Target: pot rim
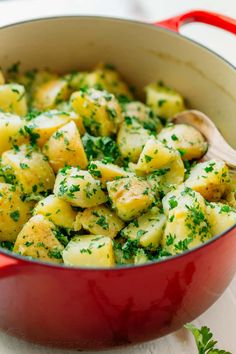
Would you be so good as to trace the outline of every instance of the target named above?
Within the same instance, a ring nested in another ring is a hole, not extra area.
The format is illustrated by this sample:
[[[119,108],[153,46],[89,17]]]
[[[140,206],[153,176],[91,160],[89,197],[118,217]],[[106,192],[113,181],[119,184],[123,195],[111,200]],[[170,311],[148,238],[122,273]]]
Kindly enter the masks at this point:
[[[33,263],[41,266],[60,269],[60,270],[87,271],[99,272],[104,271],[114,272],[122,270],[132,270],[147,267],[155,266],[155,265],[173,261],[180,258],[186,257],[190,254],[198,251],[203,248],[207,247],[211,244],[219,240],[220,238],[225,237],[236,228],[236,223],[234,225],[223,232],[213,237],[205,243],[204,243],[182,253],[162,259],[157,260],[142,264],[134,265],[118,265],[112,268],[101,267],[99,268],[91,267],[71,266],[63,264],[55,264],[35,259],[31,259],[17,254],[4,248],[0,248],[0,258],[2,254],[8,257],[21,261],[18,265],[23,265],[23,263]],[[8,28],[15,27],[29,23],[52,20],[76,18],[91,19],[96,19],[108,21],[127,22],[153,28],[158,31],[163,31],[177,38],[182,37],[180,38],[187,42],[192,42],[196,46],[202,48],[210,54],[215,56],[231,68],[236,71],[236,66],[211,49],[200,43],[179,33],[163,27],[150,23],[137,20],[108,16],[92,15],[76,15],[58,15],[25,20],[10,24],[0,27],[0,31]]]

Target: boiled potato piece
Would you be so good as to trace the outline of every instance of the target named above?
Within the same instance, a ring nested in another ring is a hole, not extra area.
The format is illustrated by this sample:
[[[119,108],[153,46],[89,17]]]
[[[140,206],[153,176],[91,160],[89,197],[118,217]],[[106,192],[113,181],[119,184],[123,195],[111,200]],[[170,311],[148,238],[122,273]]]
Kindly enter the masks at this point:
[[[236,224],[236,211],[227,205],[226,204],[218,203],[209,203],[206,208],[208,220],[211,227],[211,232],[213,237],[214,236],[220,234]]]
[[[84,72],[76,71],[75,72],[69,73],[64,76],[63,79],[67,81],[68,83],[69,88],[73,91],[77,91],[84,88],[88,86],[86,79],[88,75],[88,72]]]
[[[20,134],[24,126],[24,122],[23,121],[19,116],[8,113],[1,113],[0,111],[0,154],[1,154],[5,151],[10,149],[14,146],[17,146],[22,144],[26,139],[24,135]]]
[[[120,106],[114,95],[109,93],[106,91],[102,91],[96,90],[91,88],[85,91],[81,91],[75,92],[71,95],[71,105],[75,112],[82,116],[85,127],[94,135],[109,136],[117,132],[118,128],[120,124],[123,120],[123,118]]]
[[[114,238],[120,230],[124,227],[124,223],[115,213],[105,206],[97,206],[95,207],[86,209],[81,214],[80,221],[84,229],[89,231],[91,234],[108,236],[109,237]]]
[[[150,108],[141,102],[139,101],[133,101],[127,103],[123,105],[123,113],[125,117],[128,117],[132,119],[136,119],[139,123],[141,123],[144,128],[153,131],[159,132],[161,129],[162,125],[158,117],[154,115],[154,114]]]
[[[6,84],[4,85],[0,85],[0,108],[2,111],[12,113],[21,116],[25,116],[27,113],[27,105],[24,86],[17,84]]]
[[[2,71],[0,68],[0,85],[4,85],[5,83],[5,79]]]
[[[148,183],[148,182],[137,177],[127,177],[125,178],[119,179],[111,182],[107,182],[107,187],[109,196],[112,202],[113,206],[116,210],[117,214],[122,220],[127,221],[131,220],[139,215],[143,212],[147,210],[154,200],[154,196]]]
[[[159,245],[164,231],[166,220],[166,216],[160,212],[157,208],[153,208],[148,212],[142,215],[137,219],[132,222],[130,222],[128,226],[122,230],[122,235],[123,237],[131,239],[132,241],[137,240],[142,247],[146,247],[155,248]]]
[[[111,181],[115,179],[129,176],[132,174],[126,171],[122,168],[116,165],[109,163],[104,163],[101,161],[91,161],[88,167],[88,168],[90,172],[94,177],[99,179],[104,187],[106,186],[106,182]]]
[[[4,183],[0,183],[0,241],[8,241],[12,242],[15,241],[17,236],[24,224],[30,218],[32,209],[34,204],[33,202],[22,201],[20,192],[15,186],[8,184]]]
[[[170,147],[179,150],[181,153],[183,161],[184,160],[200,159],[205,153],[207,149],[207,143],[200,132],[192,126],[184,124],[179,124],[175,125],[172,125],[163,129],[158,135],[158,139],[165,143]]]
[[[103,191],[101,187],[100,181],[94,179],[88,171],[84,171],[79,169],[75,167],[65,167],[59,171],[55,181],[54,192],[55,195],[64,200],[75,206],[85,208],[92,207],[97,205],[102,204],[107,201],[107,196]]]
[[[66,165],[74,166],[78,166],[84,170],[87,166],[88,162],[80,136],[80,134],[75,123],[71,121],[71,122],[65,125],[56,131],[50,138],[44,146],[43,150],[44,154],[48,157],[50,164],[55,172],[58,172],[58,170]]]
[[[162,204],[168,203],[168,206],[163,208],[168,212],[168,217],[162,241],[162,246],[171,254],[178,254],[184,251],[197,246],[205,242],[212,237],[211,230],[207,217],[204,199],[197,193],[185,187],[182,191],[180,190],[172,195],[166,196],[166,200]]]
[[[33,105],[36,108],[40,110],[46,110],[51,109],[56,107],[56,105],[63,101],[65,101],[69,98],[70,94],[70,90],[68,86],[68,82],[65,80],[59,78],[57,79],[51,80],[44,83],[43,83],[36,88],[34,96]]]
[[[211,201],[219,201],[228,188],[230,188],[230,181],[229,172],[228,168],[224,162],[215,160],[211,160],[206,162],[200,163],[193,167],[188,178],[185,182],[185,185],[193,189],[201,194],[206,200]]]
[[[82,119],[76,113],[72,112],[62,112],[55,110],[50,110],[39,115],[30,121],[27,125],[32,131],[34,133],[40,135],[37,139],[37,145],[42,147],[52,135],[54,133],[60,128],[64,125],[73,120],[78,127],[82,135],[85,131],[83,126]]]
[[[160,84],[153,83],[148,85],[145,89],[147,95],[146,102],[148,106],[150,106],[154,113],[159,116],[168,119],[172,118],[176,114],[181,111],[185,110],[184,100],[182,96],[177,92],[171,89]]]
[[[55,177],[52,169],[42,153],[35,148],[33,148],[29,145],[21,145],[16,151],[16,149],[5,151],[2,155],[2,165],[4,170],[7,175],[12,175],[15,183],[17,183],[23,193],[29,194],[34,193],[38,193],[44,191],[51,190],[54,185]]]
[[[134,264],[137,265],[147,263],[149,262],[149,260],[146,254],[145,253],[144,249],[140,248],[141,249],[138,249],[134,258]]]
[[[61,254],[64,248],[58,240],[55,235],[56,233],[56,229],[52,222],[51,222],[46,218],[42,215],[35,215],[26,223],[21,231],[17,237],[14,247],[13,251],[23,256],[26,256],[42,260],[43,261],[57,263],[62,263],[62,259]]]
[[[96,268],[103,267],[113,267],[115,264],[113,249],[112,241],[110,237],[100,236],[96,235],[90,236],[78,236],[73,238],[69,243],[65,249],[62,254],[64,262],[67,265],[73,266],[96,267]]]
[[[43,199],[35,206],[34,211],[33,210],[34,215],[40,214],[44,216],[52,222],[57,226],[70,229],[73,229],[74,224],[76,217],[76,213],[72,208],[69,203],[61,199],[60,199],[54,195],[49,195],[49,196]]]
[[[124,119],[126,120],[122,123],[117,135],[117,143],[122,157],[127,158],[133,162],[137,162],[143,148],[146,143],[150,138],[150,133],[148,130],[144,129],[142,125],[133,119]]]

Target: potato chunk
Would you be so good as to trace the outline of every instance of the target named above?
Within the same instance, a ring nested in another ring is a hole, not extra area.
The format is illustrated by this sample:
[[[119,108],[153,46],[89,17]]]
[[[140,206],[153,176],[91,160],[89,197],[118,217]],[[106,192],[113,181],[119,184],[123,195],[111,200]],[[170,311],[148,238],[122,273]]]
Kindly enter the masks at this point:
[[[166,251],[167,251],[171,254],[178,254],[189,249],[197,246],[205,242],[212,237],[209,222],[208,222],[204,200],[198,193],[193,191],[188,188],[184,188],[184,189],[165,197],[168,201],[168,217],[162,241],[162,245]]]
[[[220,234],[236,224],[236,211],[227,205],[226,204],[218,203],[209,203],[206,208],[208,220],[211,227],[211,232],[213,237],[214,236]]]
[[[21,145],[18,150],[13,150],[5,151],[2,156],[2,163],[3,169],[6,175],[12,176],[13,182],[17,183],[23,193],[29,194],[34,193],[38,193],[44,191],[51,190],[54,185],[55,177],[52,169],[42,153],[35,148],[33,148],[29,145]]]
[[[25,94],[25,90],[24,86],[17,84],[7,84],[3,85],[0,85],[0,108],[2,111],[11,113],[16,114],[20,116],[25,116],[27,113],[27,104]]]
[[[128,226],[122,230],[122,236],[131,239],[132,241],[137,240],[141,246],[145,247],[156,248],[160,243],[163,234],[166,221],[165,215],[160,213],[157,208],[153,208],[148,212],[142,215],[137,219],[132,222],[130,222]]]
[[[51,109],[56,107],[56,105],[63,101],[69,100],[70,92],[67,81],[59,78],[60,79],[54,79],[43,83],[36,88],[34,96],[33,105],[36,108],[40,110],[46,110]]]
[[[184,124],[180,124],[176,125],[172,125],[163,129],[158,135],[158,139],[164,142],[170,147],[179,150],[181,153],[183,161],[184,160],[200,159],[205,153],[207,149],[207,143],[200,132],[192,126]]]
[[[0,85],[4,85],[5,84],[5,80],[2,70],[0,70]]]
[[[73,266],[96,267],[113,267],[115,264],[113,249],[112,241],[110,237],[100,236],[96,235],[90,236],[78,236],[73,238],[69,243],[65,249],[62,254],[64,262],[67,265]]]
[[[137,177],[128,177],[110,182],[107,183],[107,187],[109,196],[118,215],[122,220],[127,221],[131,220],[139,215],[146,210],[147,210],[154,200],[154,197],[148,182]]]
[[[26,221],[30,218],[31,214],[31,210],[34,204],[33,202],[22,201],[20,197],[21,197],[20,192],[15,186],[8,184],[4,183],[0,183],[0,241],[11,241],[11,242],[15,241],[18,234]]]
[[[203,197],[209,201],[219,201],[223,195],[230,186],[230,181],[229,172],[228,168],[224,162],[215,160],[210,160],[210,161],[199,163],[192,169],[188,178],[185,182],[185,185],[191,188],[200,193]]]
[[[49,196],[43,199],[35,206],[34,211],[34,215],[40,214],[44,216],[52,222],[57,226],[65,228],[72,229],[76,218],[76,213],[69,204],[65,201],[61,199],[60,199],[54,195],[49,195]]]
[[[50,165],[53,167],[54,172],[58,172],[58,170],[66,165],[74,166],[78,166],[84,170],[87,166],[88,162],[80,136],[79,132],[74,122],[71,122],[65,125],[56,131],[50,138],[44,146],[43,150],[44,154],[48,157]]]
[[[127,158],[132,162],[137,162],[143,148],[145,144],[150,138],[150,133],[148,130],[144,129],[142,125],[133,119],[125,119],[121,126],[117,135],[117,143],[122,157]]]
[[[91,234],[108,236],[109,237],[114,238],[117,234],[124,226],[124,222],[118,218],[118,217],[115,213],[105,206],[99,206],[90,208],[83,211],[80,216],[80,221],[84,229],[89,231]]]
[[[63,169],[59,170],[58,174],[56,178],[54,189],[54,194],[60,198],[66,201],[75,206],[85,208],[92,207],[97,205],[102,204],[107,201],[107,196],[103,191],[101,187],[100,181],[94,179],[91,174],[87,171],[80,170],[74,167],[66,167]]]
[[[159,116],[168,119],[172,118],[176,114],[181,111],[185,110],[184,99],[180,94],[173,90],[160,84],[152,83],[145,88],[147,96],[146,101],[148,106],[150,106],[154,113]]]
[[[120,106],[114,95],[109,93],[106,91],[101,91],[93,89],[89,89],[85,91],[87,92],[82,91],[74,92],[71,97],[71,105],[75,112],[82,116],[85,127],[94,135],[109,136],[115,133],[123,119]]]
[[[91,161],[88,167],[88,168],[90,172],[94,177],[99,179],[104,187],[106,186],[106,182],[111,181],[117,178],[126,177],[132,175],[131,173],[126,171],[122,168],[116,165],[108,163],[104,163],[101,161]]]
[[[77,125],[82,135],[84,133],[84,129],[81,117],[79,117],[76,113],[72,112],[61,112],[56,110],[53,110],[42,113],[30,121],[27,125],[32,132],[39,135],[37,139],[37,145],[42,147],[52,135],[54,133],[60,128],[71,121],[74,121],[76,125]]]
[[[21,145],[26,139],[20,132],[24,125],[24,123],[22,119],[18,116],[8,113],[1,113],[0,111],[0,154],[1,154],[5,151],[10,149],[15,145]]]
[[[55,226],[47,219],[42,215],[35,215],[26,223],[21,231],[17,237],[14,247],[13,251],[21,255],[39,259],[43,261],[57,263],[61,263],[62,261],[61,253],[64,248],[55,236],[56,232]]]

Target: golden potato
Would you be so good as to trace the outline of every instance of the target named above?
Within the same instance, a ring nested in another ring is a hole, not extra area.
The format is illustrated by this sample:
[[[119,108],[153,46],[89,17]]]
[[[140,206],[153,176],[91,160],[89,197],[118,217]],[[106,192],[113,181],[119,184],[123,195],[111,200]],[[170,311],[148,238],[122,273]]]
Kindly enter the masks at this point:
[[[87,171],[80,170],[74,167],[65,167],[59,171],[55,181],[54,190],[54,194],[60,198],[66,201],[75,206],[85,208],[92,207],[97,205],[102,204],[107,201],[107,196],[103,191],[101,187],[100,181],[94,179],[91,174]]]
[[[85,230],[88,230],[91,234],[108,236],[109,237],[114,238],[117,234],[124,226],[124,222],[120,219],[118,217],[115,213],[105,206],[101,205],[102,206],[98,206],[84,210],[80,215],[80,222]]]
[[[209,201],[219,201],[228,188],[230,188],[230,181],[229,172],[228,168],[224,162],[215,160],[211,160],[206,162],[200,163],[193,167],[188,178],[185,182],[185,185],[191,188],[200,193],[203,197]]]
[[[4,85],[0,85],[0,108],[2,111],[12,113],[21,116],[25,116],[27,113],[27,105],[24,86],[17,84],[6,84]]]
[[[4,85],[5,83],[5,79],[2,71],[0,68],[0,85]]]
[[[50,164],[55,172],[58,172],[58,170],[66,165],[74,166],[78,166],[84,170],[87,166],[88,162],[87,158],[77,127],[73,121],[71,121],[56,131],[50,138],[44,146],[43,150],[44,154],[48,157]]]
[[[121,125],[117,135],[117,143],[122,157],[127,158],[133,162],[137,162],[143,148],[146,143],[150,138],[150,133],[148,130],[144,129],[142,125],[133,119],[126,119]]]
[[[88,168],[90,172],[94,177],[99,179],[104,187],[106,186],[106,182],[111,181],[118,178],[130,176],[131,174],[132,173],[126,171],[122,168],[114,164],[108,163],[103,163],[102,161],[96,160],[98,161],[91,161],[88,167]]]
[[[183,97],[180,94],[173,90],[160,84],[153,83],[148,85],[145,89],[147,95],[146,100],[147,105],[150,106],[154,113],[159,116],[168,119],[172,118],[176,114],[184,110],[185,110],[185,106]]]
[[[6,174],[11,175],[13,179],[18,185],[23,193],[29,194],[34,193],[38,193],[43,191],[52,190],[54,185],[55,177],[52,169],[42,153],[29,145],[21,145],[18,149],[6,151],[2,154],[2,165]]]
[[[93,89],[87,89],[89,90],[74,92],[71,96],[71,105],[75,112],[82,116],[85,127],[94,135],[109,136],[115,133],[123,119],[120,106],[114,95],[109,93],[106,91],[101,91]]]
[[[16,146],[21,145],[24,141],[25,143],[26,139],[24,135],[20,134],[24,126],[24,122],[23,121],[19,116],[8,113],[4,113],[0,112],[0,154],[1,154],[5,151],[10,149],[14,146]]]
[[[33,202],[22,201],[21,197],[20,192],[15,186],[5,183],[0,183],[0,241],[8,241],[12,242],[15,241],[18,234],[26,221],[30,218],[32,209],[34,204]]]
[[[70,90],[68,86],[68,82],[65,80],[58,78],[59,79],[55,79],[48,81],[47,81],[38,86],[37,87],[35,91],[33,103],[32,102],[34,108],[41,110],[46,110],[51,109],[56,107],[56,105],[63,101],[65,101],[69,98],[70,94]]]
[[[87,236],[78,236],[73,238],[69,243],[65,249],[62,254],[64,262],[67,265],[73,266],[94,267],[98,268],[101,267],[113,267],[115,264],[113,249],[112,241],[110,237],[101,236],[95,235],[91,236],[85,235]]]
[[[73,229],[74,224],[76,217],[76,213],[69,204],[65,201],[61,199],[60,199],[54,195],[49,195],[49,196],[45,198],[38,202],[38,203],[35,207],[33,213],[35,215],[40,214],[44,216],[49,220],[55,224],[57,226],[70,229]]]
[[[26,223],[21,231],[17,237],[14,247],[13,251],[23,256],[26,256],[42,260],[43,261],[57,263],[62,263],[62,258],[61,253],[65,247],[61,244],[55,236],[56,232],[56,227],[46,218],[42,215],[35,215]]]
[[[207,212],[207,216],[211,229],[212,236],[214,236],[220,234],[236,224],[236,211],[229,206],[225,204],[219,203],[209,203],[206,207]]]
[[[138,218],[128,224],[128,226],[122,230],[122,236],[131,239],[132,241],[137,240],[142,247],[146,247],[155,248],[159,245],[164,231],[166,220],[166,216],[159,211],[158,208],[152,208],[152,209]]]
[[[148,183],[148,182],[137,177],[128,177],[120,179],[107,183],[107,188],[109,196],[112,202],[113,206],[116,210],[117,214],[122,220],[127,221],[131,220],[139,215],[143,212],[147,210],[154,200],[154,196]]]
[[[202,135],[198,130],[193,127],[189,125],[183,124],[179,124],[177,125],[172,125],[165,128],[158,134],[158,139],[165,143],[170,147],[179,150],[181,154],[183,160],[200,159],[205,153],[207,149],[207,143]]]

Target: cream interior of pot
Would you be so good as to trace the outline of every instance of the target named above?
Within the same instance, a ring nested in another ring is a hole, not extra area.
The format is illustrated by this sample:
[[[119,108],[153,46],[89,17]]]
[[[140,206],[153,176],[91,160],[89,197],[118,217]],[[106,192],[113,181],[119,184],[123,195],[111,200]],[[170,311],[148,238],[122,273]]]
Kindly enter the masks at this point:
[[[236,148],[235,132],[236,128],[236,70],[216,55],[179,35],[153,26],[125,20],[91,17],[67,17],[33,21],[4,28],[0,30],[0,66],[5,69],[15,62],[20,61],[22,70],[36,68],[49,68],[62,73],[75,69],[91,69],[100,61],[114,64],[128,82],[137,88],[137,93],[141,98],[144,94],[143,87],[148,83],[159,80],[179,91],[188,99],[190,106],[203,111],[213,119],[227,140]]]

